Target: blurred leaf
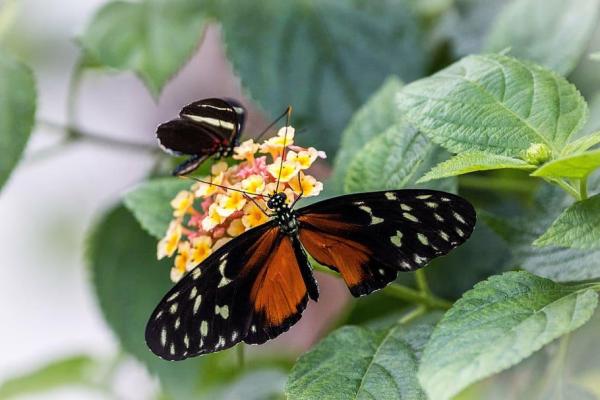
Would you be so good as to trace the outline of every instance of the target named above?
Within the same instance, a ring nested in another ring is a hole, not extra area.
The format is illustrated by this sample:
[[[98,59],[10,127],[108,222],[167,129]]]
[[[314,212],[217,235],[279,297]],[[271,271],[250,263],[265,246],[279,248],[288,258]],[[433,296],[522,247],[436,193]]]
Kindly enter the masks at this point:
[[[544,184],[537,193],[531,207],[516,214],[512,211],[510,216],[498,216],[479,210],[478,217],[507,242],[514,258],[509,267],[518,266],[530,272],[553,280],[562,282],[586,280],[600,278],[600,250],[591,251],[559,247],[532,247],[532,242],[543,234],[563,211],[573,203],[573,199],[561,189],[554,185]],[[596,191],[600,189],[600,184],[594,179],[590,179],[590,190]]]
[[[0,101],[0,189],[8,179],[12,171],[18,162],[25,148],[33,127],[36,107],[36,88],[33,73],[27,66],[17,60],[11,55],[0,49],[0,92],[2,94]]]
[[[175,178],[161,178],[143,182],[124,195],[124,203],[133,214],[144,229],[156,238],[160,239],[164,236],[169,224],[172,219],[172,209],[170,205],[171,200],[182,190],[189,190],[191,183],[187,180]]]
[[[511,255],[507,245],[484,224],[478,221],[473,233],[467,242],[445,256],[435,259],[425,270],[432,291],[443,298],[450,299],[457,299],[466,291],[470,289],[478,282],[487,278],[492,275],[505,271]]]
[[[222,389],[209,394],[206,398],[214,400],[267,400],[284,399],[284,389],[287,377],[287,374],[279,370],[268,369],[253,371],[243,375],[239,378],[223,387]]]
[[[206,22],[202,10],[202,2],[190,0],[144,0],[138,3],[119,1],[112,1],[101,8],[94,17],[80,40],[88,59],[108,67],[123,71],[133,71],[144,81],[153,96],[158,97],[163,87],[188,60],[198,45],[203,34]]]
[[[510,54],[514,57],[533,61],[552,69],[561,74],[566,75],[573,70],[582,56],[589,42],[597,23],[600,6],[600,0],[517,0],[508,4],[498,16],[490,32],[486,46],[486,51],[496,52],[510,47]]]
[[[453,8],[444,14],[440,27],[441,34],[448,37],[452,41],[453,54],[458,58],[471,54],[479,53],[481,50],[488,31],[495,18],[507,1],[503,0],[454,0]]]
[[[54,361],[40,368],[22,375],[8,379],[0,385],[0,399],[5,399],[30,394],[47,391],[69,385],[74,385],[95,386],[95,376],[99,369],[98,363],[90,357],[84,355],[80,355]]]
[[[563,154],[576,154],[587,150],[591,148],[600,143],[600,131],[599,131],[581,137],[567,144],[563,150]]]
[[[350,163],[346,176],[344,190],[346,192],[353,192],[395,189],[411,186],[430,168],[447,158],[447,153],[429,140],[406,122],[391,127],[382,134],[370,140]],[[429,187],[453,192],[456,188],[456,182],[453,178],[427,185]]]
[[[398,78],[392,76],[386,80],[379,90],[373,94],[365,104],[355,112],[347,126],[342,133],[340,145],[335,158],[334,167],[328,186],[332,186],[338,193],[342,193],[345,178],[351,161],[368,141],[381,134],[392,127],[404,125],[402,115],[397,112],[394,99],[403,84]]]
[[[534,246],[559,246],[587,250],[600,248],[600,195],[596,195],[588,199],[577,202],[562,213],[554,222],[546,232],[533,243]]]
[[[418,376],[421,383],[429,396],[436,399],[448,399],[472,383],[514,365],[553,340],[583,325],[591,316],[597,305],[597,294],[584,286],[564,286],[522,271],[495,276],[478,284],[453,305],[437,326],[425,348]]]
[[[600,52],[594,52],[596,53],[592,53],[589,55],[590,59],[597,61],[600,61]]]
[[[536,167],[520,159],[477,151],[469,151],[458,154],[449,160],[439,164],[432,168],[426,175],[421,178],[418,182],[424,182],[436,179],[459,175],[477,171],[500,169],[535,169]]]
[[[407,324],[397,323],[385,330],[377,331],[355,326],[346,326],[335,331],[324,339],[310,351],[301,356],[292,370],[286,386],[286,393],[290,400],[327,398],[354,399],[372,398],[383,399],[426,399],[425,395],[419,385],[416,375],[418,363],[422,349],[427,341],[435,323],[436,319],[427,316]]]
[[[308,129],[301,141],[323,149],[333,156],[338,145],[341,132],[353,113],[382,83],[385,78],[396,73],[401,79],[409,81],[423,75],[426,62],[426,54],[418,19],[406,0],[377,0],[373,1],[351,0],[295,1],[264,0],[257,2],[227,0],[219,2],[218,18],[222,24],[227,53],[244,86],[269,115],[279,114],[288,104],[294,105],[294,123]]]
[[[532,176],[551,177],[563,177],[581,179],[585,178],[595,170],[600,167],[600,150],[594,150],[560,158],[545,164],[531,174]]]
[[[144,341],[144,331],[147,320],[160,299],[172,285],[169,279],[169,260],[157,261],[155,253],[156,240],[142,230],[128,210],[121,206],[109,211],[96,227],[89,239],[88,259],[90,263],[92,281],[102,313],[124,349],[146,365],[151,373],[158,375],[163,386],[163,390],[177,399],[193,398],[198,386],[200,366],[205,358],[196,358],[174,363],[162,360],[150,352]]]
[[[552,154],[559,154],[571,135],[582,127],[587,117],[587,105],[575,87],[554,72],[532,64],[522,62],[506,56],[491,54],[467,57],[428,78],[423,79],[406,86],[400,91],[397,99],[400,110],[406,114],[407,118],[432,140],[454,153],[474,150],[519,158],[533,144],[540,143],[550,147]]]

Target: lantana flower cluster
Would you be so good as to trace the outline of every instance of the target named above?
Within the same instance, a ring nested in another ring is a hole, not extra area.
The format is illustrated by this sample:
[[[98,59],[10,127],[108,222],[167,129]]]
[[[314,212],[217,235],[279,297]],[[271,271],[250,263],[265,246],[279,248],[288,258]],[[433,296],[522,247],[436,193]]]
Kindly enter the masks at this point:
[[[222,160],[211,166],[211,175],[200,178],[202,181],[214,183],[194,182],[188,190],[180,191],[172,200],[173,218],[163,239],[159,241],[157,248],[157,259],[175,256],[170,275],[172,281],[176,282],[221,246],[248,230],[267,222],[270,218],[261,210],[267,210],[266,201],[261,195],[271,195],[275,192],[278,175],[280,179],[278,190],[285,192],[288,202],[293,202],[303,191],[303,197],[317,196],[323,188],[323,184],[306,172],[317,159],[326,157],[325,153],[312,147],[305,148],[294,145],[294,127],[288,126],[280,129],[277,134],[260,144],[251,139],[245,141],[235,148],[233,158],[239,162],[231,166]],[[224,187],[242,190],[253,194],[247,195]],[[285,159],[282,164],[282,157],[285,152]]]

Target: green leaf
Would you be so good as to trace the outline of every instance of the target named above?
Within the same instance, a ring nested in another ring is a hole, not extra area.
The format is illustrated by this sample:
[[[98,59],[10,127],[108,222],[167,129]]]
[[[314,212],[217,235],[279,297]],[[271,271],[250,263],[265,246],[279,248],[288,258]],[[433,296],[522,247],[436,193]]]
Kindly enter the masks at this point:
[[[600,167],[600,150],[595,150],[557,159],[545,164],[531,174],[532,176],[549,177],[564,177],[578,179],[584,179],[596,169]]]
[[[422,399],[426,398],[417,380],[416,373],[421,351],[427,341],[435,323],[436,318],[429,316],[406,325],[397,323],[382,331],[377,331],[355,326],[345,326],[333,332],[310,351],[301,356],[291,372],[286,387],[286,394],[290,400],[331,398],[348,399]]]
[[[503,239],[507,242],[514,258],[507,266],[513,267],[517,265],[528,271],[553,280],[562,282],[588,280],[600,278],[600,250],[591,251],[559,247],[532,247],[532,242],[545,232],[562,211],[572,202],[571,198],[559,188],[553,185],[545,185],[539,193],[532,207],[519,215],[508,217],[498,217],[482,211],[478,211],[478,216]]]
[[[367,142],[392,127],[403,125],[402,115],[398,113],[394,102],[395,96],[404,84],[396,77],[392,76],[386,80],[379,90],[372,95],[369,99],[352,117],[347,127],[343,131],[339,148],[336,154],[332,176],[328,182],[328,186],[332,186],[340,194],[343,190],[344,180],[351,161]]]
[[[435,399],[449,399],[472,383],[516,364],[553,340],[583,325],[592,315],[597,305],[597,294],[591,289],[581,286],[564,286],[522,271],[505,273],[480,283],[463,295],[445,315],[435,329],[424,351],[418,375],[420,381],[428,395]]]
[[[581,137],[567,144],[563,150],[563,154],[568,155],[573,154],[577,154],[585,151],[591,148],[600,143],[600,130]]]
[[[36,107],[36,90],[33,74],[29,68],[17,60],[11,55],[0,49],[0,91],[1,95],[0,103],[0,188],[4,185],[20,158],[25,148],[33,127]]]
[[[406,0],[379,0],[375,1],[349,0],[296,1],[264,0],[259,2],[227,0],[219,2],[218,18],[221,22],[227,53],[244,86],[267,113],[273,116],[279,113],[290,103],[294,108],[294,121],[308,130],[297,138],[302,142],[326,150],[331,157],[337,149],[341,132],[353,113],[383,82],[386,77],[396,73],[403,80],[409,81],[424,75],[427,56],[418,19]]]
[[[369,191],[402,188],[408,186],[413,186],[417,179],[433,166],[446,159],[447,153],[438,146],[434,144],[410,125],[403,123],[391,127],[384,133],[370,140],[351,162],[345,180],[344,192],[351,192]],[[435,188],[450,191],[454,191],[457,183],[454,179],[436,182]]]
[[[134,215],[143,228],[149,233],[158,239],[162,238],[165,234],[169,224],[172,219],[172,209],[170,205],[171,200],[182,190],[189,190],[191,186],[190,181],[174,178],[161,178],[143,182],[125,194],[124,198],[124,202],[127,207]]]
[[[190,0],[145,0],[138,3],[115,1],[105,4],[94,17],[79,42],[92,60],[105,66],[122,71],[133,71],[144,81],[153,96],[158,97],[163,87],[187,61],[198,46],[206,25],[206,21],[202,11],[202,2]]]
[[[565,76],[573,70],[582,56],[595,29],[600,8],[600,1],[596,0],[517,0],[508,4],[498,16],[490,31],[487,41],[486,51],[496,52],[510,47],[510,53],[515,57],[530,60],[552,69]]]
[[[572,134],[581,128],[587,117],[587,105],[575,87],[554,72],[532,64],[522,62],[506,56],[492,54],[467,57],[428,78],[422,79],[404,87],[397,97],[399,109],[406,114],[407,118],[432,140],[454,153],[474,150],[520,158],[531,145],[540,143],[548,146],[552,154],[558,155]]]
[[[437,165],[417,182],[424,182],[436,179],[465,174],[472,172],[479,171],[501,169],[534,169],[537,167],[529,164],[523,160],[505,156],[477,151],[468,151],[457,155],[449,160]]]
[[[200,367],[206,358],[196,358],[174,363],[162,360],[150,352],[145,343],[144,336],[146,322],[155,306],[172,285],[169,278],[170,260],[157,261],[155,252],[156,240],[141,229],[130,212],[122,206],[114,209],[104,216],[89,239],[88,258],[91,270],[92,282],[102,313],[124,349],[146,365],[151,373],[159,375],[164,390],[175,398],[189,398],[197,388]]]
[[[18,396],[29,395],[50,390],[69,385],[77,385],[94,386],[100,367],[96,361],[85,355],[80,355],[50,362],[42,367],[19,376],[14,377],[4,381],[0,386],[0,399],[6,399]]]
[[[582,249],[600,249],[600,195],[596,195],[588,199],[577,202],[570,207],[561,214],[547,231],[533,243],[536,246],[558,246]]]

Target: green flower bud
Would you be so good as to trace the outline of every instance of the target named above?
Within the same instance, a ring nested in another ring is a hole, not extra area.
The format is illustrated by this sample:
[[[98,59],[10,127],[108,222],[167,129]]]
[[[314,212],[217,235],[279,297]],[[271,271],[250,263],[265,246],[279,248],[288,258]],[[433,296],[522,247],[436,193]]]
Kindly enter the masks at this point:
[[[540,143],[534,143],[527,149],[524,156],[524,160],[531,164],[536,165],[540,165],[550,160],[552,153],[550,148],[546,144]]]

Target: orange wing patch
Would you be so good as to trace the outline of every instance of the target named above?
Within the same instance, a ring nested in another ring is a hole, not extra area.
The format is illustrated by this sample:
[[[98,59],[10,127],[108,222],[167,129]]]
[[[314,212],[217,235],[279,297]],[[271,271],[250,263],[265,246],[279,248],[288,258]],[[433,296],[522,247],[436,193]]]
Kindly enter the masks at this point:
[[[364,268],[372,254],[368,247],[357,242],[350,240],[343,239],[333,234],[315,231],[311,229],[300,229],[300,239],[302,244],[311,255],[321,264],[336,268],[340,273],[348,286],[352,287],[361,283],[364,279],[368,278],[368,272]],[[329,231],[345,231],[352,230],[354,225],[341,223],[338,220],[325,217],[302,216],[298,218],[312,225],[317,219],[319,228]]]
[[[307,290],[289,237],[283,236],[275,245],[268,258],[258,275],[253,285],[250,296],[253,302],[255,311],[264,313],[266,321],[272,326],[278,326],[292,316],[301,312],[300,305],[307,295]]]

